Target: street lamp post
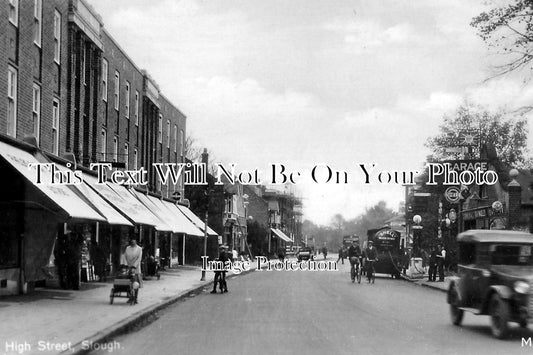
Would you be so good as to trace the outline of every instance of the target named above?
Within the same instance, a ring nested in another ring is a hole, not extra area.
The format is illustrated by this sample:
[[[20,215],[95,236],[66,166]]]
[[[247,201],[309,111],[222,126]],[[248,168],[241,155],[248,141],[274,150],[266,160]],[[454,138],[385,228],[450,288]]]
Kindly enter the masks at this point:
[[[210,191],[212,191],[208,189],[203,192],[206,196],[206,208],[205,215],[204,236],[204,241],[203,256],[206,257],[207,255],[207,247],[208,235],[207,231],[208,221],[208,214],[210,202]],[[202,269],[201,281],[205,281],[206,270]]]
[[[413,216],[413,222],[416,224],[412,226],[413,232],[413,244],[414,244],[413,248],[414,256],[419,257],[420,255],[420,229],[422,229],[422,226],[420,226],[422,219],[420,215],[417,215]]]
[[[447,239],[445,247],[448,249],[451,243],[451,228],[452,224],[454,224],[457,219],[457,214],[454,208],[451,208],[449,212],[445,221],[447,229]]]
[[[206,210],[205,216],[204,235],[204,246],[203,255],[206,256],[207,256],[207,242],[208,236],[207,232],[208,212],[208,207]],[[199,281],[205,281],[206,271],[203,267],[202,269],[201,280]]]

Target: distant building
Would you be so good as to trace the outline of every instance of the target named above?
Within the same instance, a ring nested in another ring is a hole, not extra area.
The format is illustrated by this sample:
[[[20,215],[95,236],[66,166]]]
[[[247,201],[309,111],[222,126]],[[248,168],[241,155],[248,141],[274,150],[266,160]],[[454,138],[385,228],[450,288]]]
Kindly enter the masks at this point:
[[[244,190],[248,198],[248,215],[253,217],[249,219],[249,223],[257,222],[260,227],[265,228],[266,232],[266,240],[261,248],[263,253],[275,254],[279,248],[285,249],[287,246],[302,245],[302,208],[301,201],[294,194],[272,189],[268,189],[264,186],[245,186]]]

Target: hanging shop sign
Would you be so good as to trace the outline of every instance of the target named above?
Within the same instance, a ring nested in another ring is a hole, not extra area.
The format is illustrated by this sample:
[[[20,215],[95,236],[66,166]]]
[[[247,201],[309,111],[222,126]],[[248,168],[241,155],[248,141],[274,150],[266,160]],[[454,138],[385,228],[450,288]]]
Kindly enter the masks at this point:
[[[453,204],[459,202],[461,197],[461,192],[459,188],[455,186],[452,186],[447,188],[444,194],[445,197],[448,202]]]

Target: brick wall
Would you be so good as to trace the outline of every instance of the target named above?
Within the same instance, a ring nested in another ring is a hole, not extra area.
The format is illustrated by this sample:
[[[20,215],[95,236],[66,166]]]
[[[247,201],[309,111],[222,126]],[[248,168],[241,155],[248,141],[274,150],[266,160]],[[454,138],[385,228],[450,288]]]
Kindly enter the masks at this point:
[[[137,148],[137,165],[140,169],[141,143],[141,130],[143,118],[142,111],[143,75],[140,70],[107,32],[103,31],[104,52],[102,57],[108,62],[107,93],[107,101],[103,100],[102,96],[98,99],[101,103],[98,134],[99,138],[103,129],[107,131],[107,157],[99,156],[101,160],[111,161],[115,136],[118,140],[118,162],[126,162],[125,144],[128,144],[128,150],[127,165],[129,169],[133,169],[135,165],[134,158],[134,152]],[[119,100],[118,111],[115,107],[115,73],[119,74]],[[136,126],[135,113],[135,92],[139,94],[138,110],[139,114],[139,124]],[[97,152],[103,152],[102,141],[97,139]],[[129,114],[127,114],[127,91],[126,86],[127,82],[129,86]],[[103,77],[98,84],[102,87]]]
[[[0,43],[0,73],[7,73],[9,64],[17,70],[17,125],[16,138],[22,140],[26,135],[33,134],[33,88],[36,83],[40,88],[41,94],[40,117],[40,132],[39,137],[41,149],[51,152],[53,148],[52,141],[52,110],[54,97],[60,101],[60,112],[61,126],[65,124],[66,115],[65,94],[66,71],[54,62],[54,14],[55,10],[62,14],[61,39],[61,63],[66,63],[67,55],[67,40],[66,29],[68,4],[68,0],[51,0],[42,2],[42,17],[41,21],[42,31],[40,48],[34,42],[34,1],[19,1],[18,27],[11,24],[8,18],[9,7],[6,1],[0,8],[0,31],[2,39]],[[0,96],[2,100],[0,107],[0,133],[7,134],[7,75],[2,74],[0,85]],[[65,137],[65,132],[60,130],[60,147],[64,147]]]
[[[185,158],[180,155],[180,145],[178,144],[177,154],[174,152],[175,140],[179,140],[179,133],[181,129],[185,135],[186,116],[164,96],[160,94],[158,100],[154,103],[145,95],[144,88],[145,75],[119,46],[109,33],[103,31],[104,52],[102,57],[108,62],[107,103],[102,100],[99,126],[107,132],[107,153],[111,153],[113,149],[113,136],[118,138],[119,153],[123,155],[125,143],[129,146],[128,168],[132,169],[134,165],[134,150],[137,149],[137,168],[143,166],[150,171],[149,178],[149,189],[166,197],[171,197],[175,189],[173,185],[163,185],[159,191],[152,168],[152,163],[158,162],[167,163],[183,162]],[[115,72],[119,72],[119,110],[115,109]],[[136,91],[139,95],[139,122],[136,126],[135,113],[135,99]],[[160,144],[157,138],[158,134],[159,114],[162,114],[162,143]],[[127,94],[126,83],[129,83],[130,98],[129,103],[129,120],[126,116],[127,109],[126,100]],[[170,148],[167,148],[167,120],[170,120]],[[97,146],[98,153],[102,151],[100,139],[98,139]],[[178,135],[174,137],[173,129],[176,124],[178,128]],[[119,162],[124,161],[125,156],[119,155]],[[182,190],[182,182],[176,189]],[[107,160],[111,160],[109,155]]]
[[[250,186],[244,186],[244,193],[248,195],[248,201],[247,212],[248,216],[252,216],[254,221],[256,221],[263,227],[268,227],[269,220],[268,207],[268,203],[260,195],[256,187]]]

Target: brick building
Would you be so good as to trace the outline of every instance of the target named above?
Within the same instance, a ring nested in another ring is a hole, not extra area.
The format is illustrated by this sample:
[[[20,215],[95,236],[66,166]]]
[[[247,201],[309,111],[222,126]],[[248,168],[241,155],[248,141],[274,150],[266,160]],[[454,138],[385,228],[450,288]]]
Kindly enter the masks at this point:
[[[179,223],[166,223],[161,219],[168,213],[181,213],[176,204],[175,193],[183,193],[182,178],[175,184],[158,182],[152,163],[182,163],[185,159],[183,152],[186,130],[186,117],[161,91],[156,82],[145,70],[140,69],[105,29],[102,19],[86,0],[6,0],[0,6],[0,71],[7,74],[0,83],[0,96],[4,98],[4,104],[0,104],[0,168],[9,171],[0,178],[0,229],[4,230],[0,236],[0,293],[26,292],[32,281],[41,280],[57,239],[71,233],[103,243],[112,264],[117,265],[121,248],[130,235],[146,241],[151,253],[164,253],[165,259],[180,262],[177,253],[172,250],[173,240],[184,240],[186,234],[203,234],[186,218],[191,225],[182,228]],[[65,169],[76,168],[89,178],[93,173],[88,169],[91,163],[106,162],[119,163],[113,168],[133,170],[146,167],[148,184],[136,186],[137,191],[165,203],[162,208],[157,201],[145,205],[138,199],[129,199],[134,193],[121,186],[105,186],[87,191],[80,187],[64,186],[48,189],[34,184],[21,167],[31,162],[56,163]],[[87,197],[95,191],[93,199]]]

